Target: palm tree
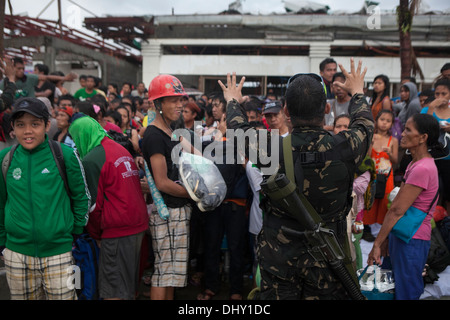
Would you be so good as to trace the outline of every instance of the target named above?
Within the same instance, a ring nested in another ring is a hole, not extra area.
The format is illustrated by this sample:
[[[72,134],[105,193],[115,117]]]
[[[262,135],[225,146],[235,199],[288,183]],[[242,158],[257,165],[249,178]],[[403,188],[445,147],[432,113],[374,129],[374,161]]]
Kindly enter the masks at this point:
[[[422,79],[424,79],[422,71],[417,61],[414,50],[411,43],[411,32],[413,20],[413,16],[417,13],[421,0],[399,0],[399,5],[397,8],[397,16],[399,29],[400,41],[400,49],[401,71],[401,80],[417,74],[418,71]]]

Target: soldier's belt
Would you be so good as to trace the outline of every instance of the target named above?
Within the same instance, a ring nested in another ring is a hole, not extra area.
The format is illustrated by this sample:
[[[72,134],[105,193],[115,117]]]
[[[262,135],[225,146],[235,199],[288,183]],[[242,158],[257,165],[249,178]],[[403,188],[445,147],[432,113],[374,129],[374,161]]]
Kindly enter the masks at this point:
[[[265,226],[274,229],[279,229],[283,226],[285,226],[292,230],[296,232],[296,235],[292,234],[290,235],[298,236],[297,232],[301,232],[305,231],[304,226],[299,223],[292,215],[274,206],[271,201],[268,201],[268,204],[272,206],[271,210],[265,210]],[[340,237],[341,235],[346,233],[347,220],[341,218],[340,216],[337,220],[331,221],[324,221],[327,227],[335,232],[336,236]],[[274,210],[277,210],[275,215]]]

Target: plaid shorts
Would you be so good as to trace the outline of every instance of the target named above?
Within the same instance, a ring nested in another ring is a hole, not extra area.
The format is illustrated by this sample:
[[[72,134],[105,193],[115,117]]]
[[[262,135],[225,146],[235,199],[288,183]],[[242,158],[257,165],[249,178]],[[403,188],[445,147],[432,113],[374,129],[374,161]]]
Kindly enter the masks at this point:
[[[167,220],[163,220],[155,210],[150,216],[150,229],[155,259],[154,266],[154,271],[151,282],[153,287],[183,287],[187,285],[188,273],[189,247],[189,223],[191,211],[191,206],[186,206],[179,208],[168,208],[170,216]]]
[[[76,292],[72,283],[73,269],[73,258],[71,252],[53,256],[40,258],[25,255],[5,249],[4,254],[4,258],[7,281],[9,286],[12,300],[77,300]]]

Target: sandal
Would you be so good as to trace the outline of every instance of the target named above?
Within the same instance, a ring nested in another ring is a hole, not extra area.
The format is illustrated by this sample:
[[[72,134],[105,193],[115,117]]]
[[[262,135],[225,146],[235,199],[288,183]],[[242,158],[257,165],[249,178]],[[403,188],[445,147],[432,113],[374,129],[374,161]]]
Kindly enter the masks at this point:
[[[215,295],[215,293],[214,293],[208,289],[207,289],[202,292],[203,293],[198,294],[197,299],[198,300],[211,300]]]

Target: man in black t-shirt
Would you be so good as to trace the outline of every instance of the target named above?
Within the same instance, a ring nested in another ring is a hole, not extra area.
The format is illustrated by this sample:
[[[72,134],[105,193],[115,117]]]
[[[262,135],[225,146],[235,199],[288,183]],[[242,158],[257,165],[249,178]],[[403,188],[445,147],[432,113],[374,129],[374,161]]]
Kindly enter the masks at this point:
[[[142,146],[143,155],[156,186],[161,194],[168,209],[168,216],[157,211],[155,207],[150,215],[150,231],[155,254],[154,269],[151,286],[151,300],[169,300],[173,299],[175,287],[183,287],[187,285],[188,273],[189,245],[189,227],[191,208],[188,203],[190,197],[185,187],[177,183],[178,177],[178,169],[173,165],[172,150],[180,141],[172,141],[173,133],[171,125],[180,118],[182,110],[182,100],[186,93],[180,81],[175,77],[168,75],[160,75],[153,79],[149,87],[149,100],[153,101],[157,112],[154,120],[145,130]]]
[[[54,96],[56,88],[55,84],[48,80],[42,80],[40,79],[38,83],[35,87],[35,96],[38,97],[45,97],[49,99],[53,106],[54,102],[55,104],[54,97]],[[48,75],[49,73],[49,67],[43,64],[36,64],[34,68],[34,73],[38,75]]]

